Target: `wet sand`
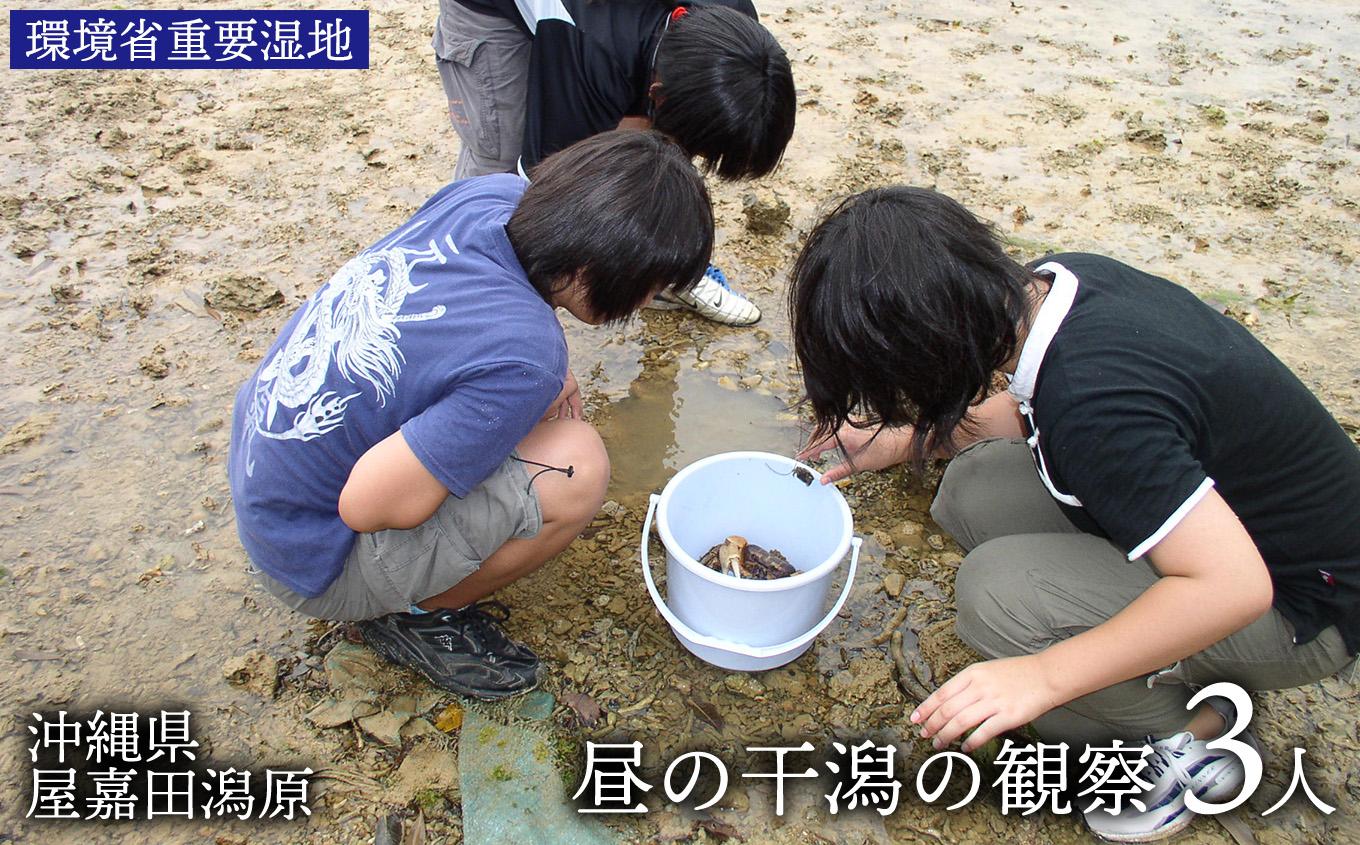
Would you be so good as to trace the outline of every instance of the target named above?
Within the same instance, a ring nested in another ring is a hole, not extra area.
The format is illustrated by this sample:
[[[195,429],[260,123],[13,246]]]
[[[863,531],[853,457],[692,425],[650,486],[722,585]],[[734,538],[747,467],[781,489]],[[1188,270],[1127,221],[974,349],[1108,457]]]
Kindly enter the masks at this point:
[[[306,718],[339,681],[322,660],[341,636],[278,607],[246,578],[224,474],[231,400],[291,310],[353,253],[401,222],[451,175],[456,148],[428,47],[433,6],[388,0],[372,4],[372,70],[365,72],[9,72],[0,90],[1,213],[0,352],[11,363],[0,380],[0,574],[9,596],[0,606],[0,710],[9,715],[0,757],[6,800],[0,831],[22,842],[371,842],[377,817],[422,807],[434,842],[462,839],[449,736],[435,735],[428,719],[453,701],[406,672],[385,670],[368,679],[376,709],[430,714],[395,746],[356,726],[320,729]],[[607,509],[562,558],[507,591],[512,631],[544,656],[548,692],[587,694],[604,709],[603,722],[588,729],[560,702],[551,719],[567,765],[581,739],[627,733],[661,761],[676,749],[702,746],[739,765],[742,746],[777,740],[867,737],[901,743],[909,776],[928,751],[911,740],[883,633],[900,624],[941,676],[967,660],[948,634],[957,549],[927,517],[932,484],[895,472],[858,479],[846,489],[867,551],[847,612],[793,665],[753,676],[725,674],[681,650],[641,589],[637,549],[646,496],[688,461],[736,446],[792,452],[800,438],[784,296],[785,273],[815,217],[846,193],[891,182],[935,186],[995,222],[1023,259],[1059,249],[1099,250],[1179,281],[1249,326],[1360,436],[1360,306],[1353,263],[1360,247],[1360,73],[1351,43],[1360,15],[1345,3],[1144,3],[1135,17],[1121,4],[762,4],[764,20],[790,52],[800,93],[799,130],[777,175],[754,185],[715,185],[719,265],[766,310],[757,330],[728,330],[676,312],[648,312],[622,329],[567,326],[575,371],[616,466]],[[312,818],[299,826],[204,823],[126,827],[40,826],[17,819],[28,784],[26,715],[37,708],[158,707],[188,705],[214,758],[252,766],[290,760],[329,770]],[[1241,817],[1261,843],[1359,842],[1360,706],[1354,686],[1336,678],[1304,689],[1258,695],[1257,729],[1272,755],[1264,784]],[[753,842],[1082,842],[1087,836],[1073,818],[1004,818],[987,799],[951,815],[920,805],[908,784],[897,814],[822,821],[815,795],[775,826],[767,796],[736,788],[713,814]],[[660,803],[647,816],[619,824],[634,841],[717,841]],[[1339,810],[1327,818],[1298,801],[1262,820],[1287,783],[1292,747],[1307,747],[1310,784]],[[745,195],[788,202],[790,223],[768,235],[746,230]],[[1232,842],[1217,821],[1198,819],[1184,842]],[[223,677],[243,655],[254,659],[243,687]],[[907,585],[895,598],[881,584],[894,573]]]

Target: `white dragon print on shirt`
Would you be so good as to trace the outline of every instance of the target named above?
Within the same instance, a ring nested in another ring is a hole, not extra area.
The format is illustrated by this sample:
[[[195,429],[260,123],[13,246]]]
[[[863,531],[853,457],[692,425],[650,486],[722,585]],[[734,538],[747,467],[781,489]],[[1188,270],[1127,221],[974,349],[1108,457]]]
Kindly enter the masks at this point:
[[[394,395],[404,358],[397,344],[401,323],[439,319],[447,310],[440,304],[416,314],[400,314],[407,296],[426,287],[411,281],[411,268],[426,262],[447,263],[448,254],[432,239],[426,251],[395,247],[366,251],[345,263],[313,297],[281,347],[258,372],[247,419],[246,474],[252,477],[255,463],[249,452],[257,436],[278,440],[311,441],[343,426],[346,405],[362,394],[365,383],[372,388],[380,406]],[[360,389],[342,394],[333,390],[323,390],[332,364],[344,380]],[[459,251],[447,234],[444,245],[456,255]]]

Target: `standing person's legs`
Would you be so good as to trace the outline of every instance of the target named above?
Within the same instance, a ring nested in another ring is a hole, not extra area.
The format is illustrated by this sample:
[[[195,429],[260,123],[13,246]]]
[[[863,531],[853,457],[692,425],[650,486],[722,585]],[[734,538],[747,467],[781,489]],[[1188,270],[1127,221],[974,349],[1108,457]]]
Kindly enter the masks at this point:
[[[1100,624],[1130,604],[1160,577],[1144,559],[1131,562],[1109,541],[1079,531],[1066,519],[1041,484],[1023,442],[988,441],[960,454],[947,472],[931,514],[969,550],[956,582],[957,630],[962,639],[989,659],[1032,653]],[[1169,736],[1185,729],[1193,717],[1185,708],[1194,687],[1226,679],[1250,689],[1287,688],[1319,680],[1351,662],[1334,627],[1309,644],[1294,645],[1290,626],[1274,609],[1249,626],[1149,679],[1142,676],[1081,697],[1036,719],[1035,727],[1045,739],[1080,744]]]
[[[437,66],[448,103],[450,119],[462,142],[454,174],[456,179],[515,170],[520,153],[526,107],[530,38],[512,22],[502,18],[473,11],[452,0],[440,0],[440,10],[433,40]]]

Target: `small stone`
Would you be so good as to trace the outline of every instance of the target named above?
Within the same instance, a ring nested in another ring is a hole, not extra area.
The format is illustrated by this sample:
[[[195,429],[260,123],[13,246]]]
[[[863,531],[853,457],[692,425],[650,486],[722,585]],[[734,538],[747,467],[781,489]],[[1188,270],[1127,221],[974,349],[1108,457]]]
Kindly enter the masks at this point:
[[[627,602],[622,596],[617,596],[608,602],[607,608],[608,612],[617,617],[622,615],[627,609]]]
[[[556,703],[554,696],[546,691],[542,690],[536,690],[524,696],[519,703],[516,709],[516,715],[522,718],[534,721],[544,721],[550,718]]]
[[[170,363],[161,346],[157,345],[156,349],[150,354],[139,359],[139,368],[152,379],[164,379],[169,375]]]
[[[81,298],[82,293],[79,288],[72,285],[58,283],[50,286],[50,292],[54,301],[59,304],[65,304],[73,302]]]
[[[945,540],[940,534],[931,534],[926,539],[927,544],[933,549],[938,551],[944,549],[945,545]]]
[[[382,745],[395,746],[401,745],[401,730],[411,718],[408,714],[397,714],[386,710],[366,717],[358,719],[358,726]]]
[[[763,380],[763,376],[757,373],[743,377],[739,380],[739,384],[744,388],[749,389],[757,386],[761,384]]]
[[[756,235],[777,235],[787,227],[790,216],[790,206],[776,194],[765,196],[750,193],[743,196],[743,212],[745,216],[747,230]]]
[[[222,276],[210,284],[204,295],[204,302],[215,308],[251,313],[256,313],[271,307],[283,304],[284,297],[281,291],[273,284],[258,276],[238,274]]]
[[[623,510],[623,506],[615,500],[608,500],[601,506],[600,513],[611,518],[616,516]]]
[[[326,655],[324,666],[330,688],[335,692],[358,692],[360,697],[382,687],[380,676],[383,661],[370,650],[362,645],[342,641]]]
[[[766,691],[763,685],[751,675],[743,673],[727,674],[723,680],[723,686],[730,692],[756,700],[763,699]]]
[[[370,716],[378,712],[378,708],[367,700],[349,698],[341,699],[327,698],[310,710],[305,717],[310,723],[321,729],[328,729],[347,724],[355,719]]]
[[[409,741],[426,736],[437,736],[441,734],[437,729],[428,719],[422,718],[415,718],[410,721],[401,729],[400,734],[401,738],[405,741]]]
[[[892,598],[897,598],[902,592],[905,586],[906,580],[905,576],[901,573],[893,572],[885,576],[883,580],[883,588],[886,594]]]
[[[240,687],[265,699],[273,699],[277,691],[278,681],[278,661],[263,651],[256,649],[229,659],[223,665],[222,674],[231,685]]]
[[[46,413],[32,416],[19,423],[0,437],[0,455],[8,454],[17,451],[22,447],[38,441],[53,424],[56,419],[56,414]]]
[[[909,521],[905,521],[890,530],[889,534],[895,547],[899,549],[910,549],[921,550],[925,545],[922,525]]]

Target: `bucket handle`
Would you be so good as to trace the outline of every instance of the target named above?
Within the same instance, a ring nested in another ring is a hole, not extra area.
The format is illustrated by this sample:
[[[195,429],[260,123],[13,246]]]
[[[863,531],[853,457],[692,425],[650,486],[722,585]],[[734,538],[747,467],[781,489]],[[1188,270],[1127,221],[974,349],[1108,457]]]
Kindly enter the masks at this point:
[[[825,629],[838,615],[847,599],[855,577],[862,539],[852,535],[850,565],[842,592],[826,616],[807,632],[792,640],[780,644],[756,647],[708,636],[695,631],[675,615],[660,595],[653,578],[649,560],[649,538],[656,508],[660,499],[658,495],[652,494],[643,528],[640,547],[641,564],[646,586],[656,608],[676,633],[695,644],[753,658],[764,658],[771,657],[800,648],[808,643]]]

